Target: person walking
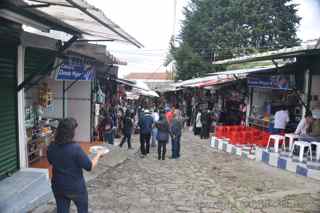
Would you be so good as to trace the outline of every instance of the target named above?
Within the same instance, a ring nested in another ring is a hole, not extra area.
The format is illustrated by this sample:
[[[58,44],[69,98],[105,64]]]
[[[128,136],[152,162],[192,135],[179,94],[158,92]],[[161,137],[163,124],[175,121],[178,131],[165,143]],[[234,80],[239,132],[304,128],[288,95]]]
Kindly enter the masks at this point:
[[[112,132],[112,145],[114,140],[114,139],[117,135],[115,134],[117,134],[118,124],[118,116],[116,112],[116,108],[115,107],[111,107],[109,111],[109,114],[111,118],[113,123]]]
[[[202,114],[200,110],[196,113],[195,126],[195,135],[200,135],[200,134],[202,127],[201,116]]]
[[[172,123],[170,129],[171,138],[172,146],[172,159],[176,159],[180,157],[180,143],[182,131],[182,119],[179,114],[180,113],[174,113]]]
[[[64,213],[69,212],[71,200],[75,203],[78,213],[88,213],[88,194],[83,174],[83,169],[90,171],[96,167],[100,158],[103,154],[102,152],[98,152],[91,161],[82,149],[79,144],[75,143],[73,140],[75,134],[75,130],[78,125],[75,119],[71,118],[60,120],[54,140],[48,147],[47,155],[49,163],[52,165],[52,173],[51,186],[56,201],[57,209],[57,213]]]
[[[105,117],[102,123],[102,127],[104,132],[104,141],[108,143],[113,145],[114,141],[114,131],[113,133],[114,128],[112,127],[114,127],[114,123],[112,118],[109,113],[106,113]]]
[[[167,120],[170,125],[173,119],[173,116],[175,109],[173,106],[170,110],[170,108],[167,108],[166,113],[165,115]]]
[[[166,148],[166,144],[168,143],[169,139],[169,132],[170,134],[169,124],[164,113],[161,113],[160,116],[159,120],[156,124],[156,126],[158,130],[157,136],[158,144],[158,160],[165,160]]]
[[[139,124],[140,128],[140,138],[141,148],[140,146],[142,157],[143,157],[149,154],[150,144],[151,135],[152,131],[153,124],[154,122],[152,117],[150,111],[146,109],[141,119]]]
[[[200,135],[201,139],[208,139],[209,137],[209,133],[211,124],[210,117],[210,111],[208,110],[203,110],[203,112],[201,114],[201,122],[202,126]]]
[[[131,137],[133,130],[133,126],[134,122],[131,114],[129,108],[126,112],[126,113],[123,120],[123,133],[124,135],[122,140],[120,144],[120,147],[122,147],[125,141],[127,141],[128,147],[128,149],[132,149],[131,142]]]
[[[157,143],[157,138],[156,140],[157,133],[157,129],[155,125],[153,125],[152,134],[151,147],[155,147]],[[157,108],[155,108],[153,113],[152,115],[154,123],[158,122],[159,120],[159,112]]]

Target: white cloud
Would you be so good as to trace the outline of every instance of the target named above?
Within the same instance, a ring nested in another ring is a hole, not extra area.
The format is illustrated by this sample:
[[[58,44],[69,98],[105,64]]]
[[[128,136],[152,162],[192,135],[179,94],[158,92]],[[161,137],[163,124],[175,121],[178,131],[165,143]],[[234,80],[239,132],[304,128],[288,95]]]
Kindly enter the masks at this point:
[[[139,0],[135,1],[131,0],[86,0],[99,8],[112,20],[143,44],[146,48],[139,49],[130,45],[120,43],[112,42],[107,43],[108,50],[114,55],[120,59],[128,62],[129,65],[120,67],[120,76],[124,76],[130,72],[152,72],[164,70],[161,66],[165,60],[170,38],[173,32],[174,16],[174,0]],[[320,35],[320,11],[320,4],[318,0],[294,0],[294,2],[300,4],[298,8],[299,10],[298,15],[302,17],[301,24],[298,30],[298,36],[303,40],[318,38]],[[186,5],[189,0],[177,0],[176,28],[175,33],[177,34],[180,29],[181,21],[183,18],[182,8]]]
[[[88,0],[88,2],[101,9],[106,15],[108,17],[143,44],[144,44],[145,48],[141,49],[128,45],[114,42],[110,43],[107,43],[108,50],[114,55],[120,59],[128,62],[128,65],[120,68],[120,75],[124,75],[131,71],[134,72],[140,71],[141,72],[151,72],[163,70],[163,68],[158,69],[160,65],[164,62],[169,43],[170,38],[173,32],[174,14],[174,0],[140,0],[136,1],[128,0]],[[177,19],[181,19],[182,15],[182,7],[186,4],[187,0],[177,0]],[[179,20],[175,23],[178,26],[181,22]],[[177,27],[176,31],[180,30]]]
[[[297,4],[299,4],[298,9],[298,15],[303,19],[301,19],[299,28],[297,33],[299,38],[305,41],[305,40],[316,39],[320,37],[320,21],[319,23],[320,17],[320,1],[316,0],[294,0],[293,2]]]

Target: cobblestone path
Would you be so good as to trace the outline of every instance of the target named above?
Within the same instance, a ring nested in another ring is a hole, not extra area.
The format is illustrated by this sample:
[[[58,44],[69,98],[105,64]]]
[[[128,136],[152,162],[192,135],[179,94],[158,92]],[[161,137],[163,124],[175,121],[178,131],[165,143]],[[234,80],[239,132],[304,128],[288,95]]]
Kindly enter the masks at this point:
[[[311,212],[320,213],[320,182],[284,171],[259,163],[216,151],[210,148],[208,140],[202,140],[185,131],[182,140],[182,157],[177,160],[167,159],[163,161],[157,160],[156,149],[152,149],[151,154],[142,160],[138,154],[132,155],[128,160],[93,179],[88,184],[90,212],[113,213],[163,213],[182,212],[201,213],[233,212],[254,213]],[[171,155],[170,146],[167,154]]]

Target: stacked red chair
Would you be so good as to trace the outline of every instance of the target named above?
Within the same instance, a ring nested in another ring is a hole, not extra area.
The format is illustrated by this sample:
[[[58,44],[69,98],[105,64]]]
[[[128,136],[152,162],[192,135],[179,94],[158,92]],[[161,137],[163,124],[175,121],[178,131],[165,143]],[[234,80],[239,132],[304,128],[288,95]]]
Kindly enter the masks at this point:
[[[262,131],[259,131],[261,130],[254,128],[252,128],[248,131],[250,131],[252,135],[251,134],[251,139],[250,144],[254,145],[254,144],[258,145],[257,144],[259,140],[260,138],[261,140],[262,135]]]
[[[236,145],[236,144],[240,144],[241,141],[243,141],[243,133],[242,135],[240,131],[233,131],[230,136],[230,140],[231,144]]]
[[[219,138],[220,138],[224,137],[225,131],[225,127],[223,126],[216,126],[215,131],[215,136]]]
[[[269,138],[271,134],[265,131],[263,131],[260,138],[257,142],[257,145],[261,147],[266,147],[268,143]]]

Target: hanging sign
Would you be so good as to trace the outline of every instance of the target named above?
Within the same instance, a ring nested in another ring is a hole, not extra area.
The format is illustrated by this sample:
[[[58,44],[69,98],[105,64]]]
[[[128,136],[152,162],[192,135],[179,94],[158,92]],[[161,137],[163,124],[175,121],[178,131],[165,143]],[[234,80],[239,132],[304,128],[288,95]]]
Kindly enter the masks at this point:
[[[69,55],[64,59],[63,63],[58,70],[56,76],[56,80],[64,80],[68,81],[68,80],[72,81],[76,80],[85,81],[89,81],[93,79],[94,78],[95,68],[93,61],[81,56],[73,55]]]
[[[293,88],[293,79],[289,78],[291,77],[287,75],[279,75],[277,76],[248,76],[247,81],[249,87],[255,87],[272,89],[287,90],[288,90]]]

